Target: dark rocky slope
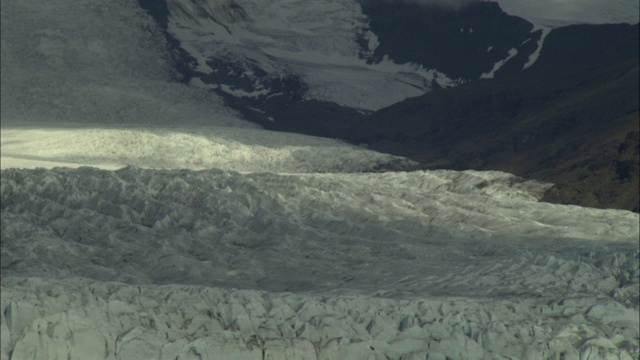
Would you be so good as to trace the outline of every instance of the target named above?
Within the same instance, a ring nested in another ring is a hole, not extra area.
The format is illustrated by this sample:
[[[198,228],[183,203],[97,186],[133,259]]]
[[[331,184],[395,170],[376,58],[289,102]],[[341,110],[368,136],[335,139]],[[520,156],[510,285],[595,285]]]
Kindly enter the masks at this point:
[[[444,7],[435,2],[431,4],[407,1],[397,1],[359,0],[363,11],[370,19],[369,28],[377,35],[379,44],[373,53],[371,61],[378,61],[387,55],[397,63],[418,63],[429,69],[437,69],[454,79],[471,80],[491,71],[495,63],[506,58],[511,49],[517,49],[518,55],[499,71],[505,74],[519,73],[529,57],[536,49],[536,43],[542,34],[541,29],[532,33],[533,25],[526,20],[504,13],[497,2],[472,2],[462,7]]]
[[[361,121],[351,129],[348,138],[351,142],[368,144],[373,149],[407,156],[420,162],[422,168],[501,170],[558,184],[544,198],[549,201],[597,207],[616,208],[638,211],[639,106],[638,97],[639,82],[638,59],[595,71],[580,72],[555,79],[521,76],[517,78],[479,81],[452,89],[442,90],[386,108]]]
[[[407,156],[417,161],[426,169],[460,169],[501,170],[557,184],[544,197],[544,201],[604,208],[617,208],[639,212],[639,116],[638,25],[618,24],[614,25],[577,25],[556,29],[548,35],[538,61],[527,70],[498,71],[493,80],[476,80],[455,88],[438,90],[417,98],[407,100],[367,116],[324,104],[313,104],[313,112],[303,103],[278,108],[275,123],[266,124],[266,128],[340,138],[381,151]]]
[[[266,113],[244,112],[245,116],[269,129],[338,138],[385,152],[406,156],[419,162],[424,169],[460,169],[501,170],[557,184],[545,195],[545,201],[586,206],[639,211],[639,124],[638,25],[577,25],[558,29],[549,34],[539,60],[531,67],[521,72],[498,72],[495,79],[471,81],[455,88],[437,90],[420,97],[409,99],[369,115],[328,103],[304,101],[262,106]],[[238,99],[228,99],[230,103],[242,101]],[[276,121],[265,120],[265,114]]]

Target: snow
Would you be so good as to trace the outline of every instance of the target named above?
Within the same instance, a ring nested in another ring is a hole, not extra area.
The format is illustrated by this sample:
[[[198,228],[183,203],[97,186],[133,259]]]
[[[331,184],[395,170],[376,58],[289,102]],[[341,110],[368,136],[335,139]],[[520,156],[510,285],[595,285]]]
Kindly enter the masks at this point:
[[[494,66],[490,72],[481,74],[480,78],[483,79],[490,79],[494,77],[495,72],[499,70],[502,66],[512,58],[517,55],[518,51],[514,48],[513,48],[509,50],[508,55],[506,58],[499,61],[494,64]]]
[[[374,170],[406,166],[409,161],[327,139],[264,131],[242,120],[208,92],[176,83],[169,71],[161,42],[144,37],[153,32],[151,20],[127,1],[2,1],[1,239],[0,359],[362,359],[609,358],[630,359],[639,357],[639,214],[537,202],[549,185],[500,172],[452,171],[380,172]]]
[[[311,174],[240,173],[224,170],[155,170],[130,167],[114,171],[86,168],[29,170],[7,169],[2,171],[3,300],[3,330],[15,357],[27,357],[30,351],[52,358],[51,352],[89,355],[98,350],[127,357],[147,350],[150,354],[186,354],[194,348],[214,354],[224,350],[237,353],[285,348],[311,355],[334,352],[362,358],[377,352],[394,358],[411,353],[444,353],[455,358],[501,356],[523,357],[527,348],[545,358],[563,352],[596,351],[637,356],[637,218],[635,213],[554,205],[535,202],[546,185],[524,181],[503,173],[449,171],[371,174]],[[99,345],[87,349],[83,338]]]
[[[369,44],[368,52],[372,53],[378,45],[377,36],[369,30],[367,20],[356,0],[323,0],[311,2],[300,0],[277,0],[273,1],[241,0],[235,1],[244,11],[240,16],[231,10],[227,1],[199,1],[170,0],[169,32],[181,41],[181,46],[197,60],[197,70],[207,75],[214,71],[207,63],[207,59],[224,59],[231,62],[248,61],[264,70],[271,79],[289,75],[300,77],[309,87],[305,98],[328,101],[363,110],[377,110],[408,98],[418,96],[430,91],[432,82],[436,81],[440,87],[456,86],[459,82],[434,69],[429,69],[413,64],[398,64],[388,60],[377,64],[368,64],[357,44],[357,36]],[[544,33],[536,51],[530,58],[525,68],[534,63],[543,44],[544,37],[551,29],[571,24],[635,23],[639,21],[638,0],[603,1],[599,0],[547,0],[541,1],[499,0],[499,4],[506,13],[524,18],[534,24],[534,31],[542,29]],[[237,96],[254,97],[273,90],[265,87],[253,94],[235,90],[226,91]],[[481,78],[491,78],[496,70],[511,58],[507,57],[495,64],[495,70],[482,74]],[[264,81],[264,76],[248,75],[258,82]],[[460,28],[460,32],[474,32],[473,28]],[[232,84],[222,84],[226,90]],[[202,87],[212,88],[218,84]]]
[[[249,59],[274,78],[289,75],[301,76],[309,87],[307,98],[334,102],[349,107],[366,110],[377,110],[407,98],[421,95],[429,91],[431,82],[435,79],[441,87],[454,86],[455,82],[436,70],[424,68],[414,64],[397,64],[387,60],[377,64],[367,64],[366,59],[361,58],[355,35],[360,34],[368,40],[371,52],[377,45],[377,37],[368,30],[367,20],[357,2],[352,0],[325,0],[310,2],[298,0],[259,1],[253,0],[236,1],[246,12],[246,18],[229,21],[209,15],[210,7],[208,1],[196,1],[186,6],[182,0],[170,0],[169,32],[181,41],[181,46],[198,61],[198,70],[206,74],[214,72],[205,62],[210,58],[219,58],[232,60]]]

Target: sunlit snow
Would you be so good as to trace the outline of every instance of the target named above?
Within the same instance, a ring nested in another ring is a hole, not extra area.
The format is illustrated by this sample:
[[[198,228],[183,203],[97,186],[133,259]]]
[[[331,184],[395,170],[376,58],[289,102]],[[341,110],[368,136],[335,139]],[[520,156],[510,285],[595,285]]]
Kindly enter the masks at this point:
[[[537,201],[550,185],[499,172],[449,171],[378,172],[410,166],[410,161],[332,140],[264,131],[239,118],[213,94],[175,82],[161,40],[148,16],[131,2],[87,0],[50,1],[2,1],[2,83],[1,262],[0,359],[459,359],[636,358],[640,355],[638,316],[639,217],[636,213],[547,204]]]

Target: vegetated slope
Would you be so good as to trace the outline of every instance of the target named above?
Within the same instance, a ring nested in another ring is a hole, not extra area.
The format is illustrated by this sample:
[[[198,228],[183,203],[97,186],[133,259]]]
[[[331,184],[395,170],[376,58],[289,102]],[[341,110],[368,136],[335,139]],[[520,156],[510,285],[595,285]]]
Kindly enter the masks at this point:
[[[636,35],[615,41],[610,30],[615,26],[573,27],[546,40],[552,47],[559,43],[568,44],[567,38],[582,38],[582,42],[564,50],[547,51],[533,67],[518,76],[470,83],[456,88],[437,91],[381,110],[353,127],[348,140],[367,144],[375,149],[408,156],[420,162],[422,168],[489,169],[508,171],[519,175],[557,183],[543,198],[548,201],[608,208],[617,208],[638,211],[639,127],[637,26],[617,25],[636,31]],[[591,37],[591,49],[586,44],[588,37],[577,37],[576,32],[601,28],[600,37]],[[611,52],[597,59],[585,57],[595,49]]]

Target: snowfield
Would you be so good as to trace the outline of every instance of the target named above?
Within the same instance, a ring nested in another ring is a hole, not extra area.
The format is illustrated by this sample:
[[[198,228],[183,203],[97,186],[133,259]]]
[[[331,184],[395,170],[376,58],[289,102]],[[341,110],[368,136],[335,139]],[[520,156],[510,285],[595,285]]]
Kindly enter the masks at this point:
[[[537,202],[550,185],[499,172],[451,171],[384,172],[412,166],[408,160],[327,139],[264,131],[240,118],[211,93],[175,82],[164,46],[148,16],[130,1],[62,0],[51,2],[16,0],[2,2],[2,100],[0,196],[1,220],[0,359],[625,359],[640,357],[639,294],[639,214]]]

